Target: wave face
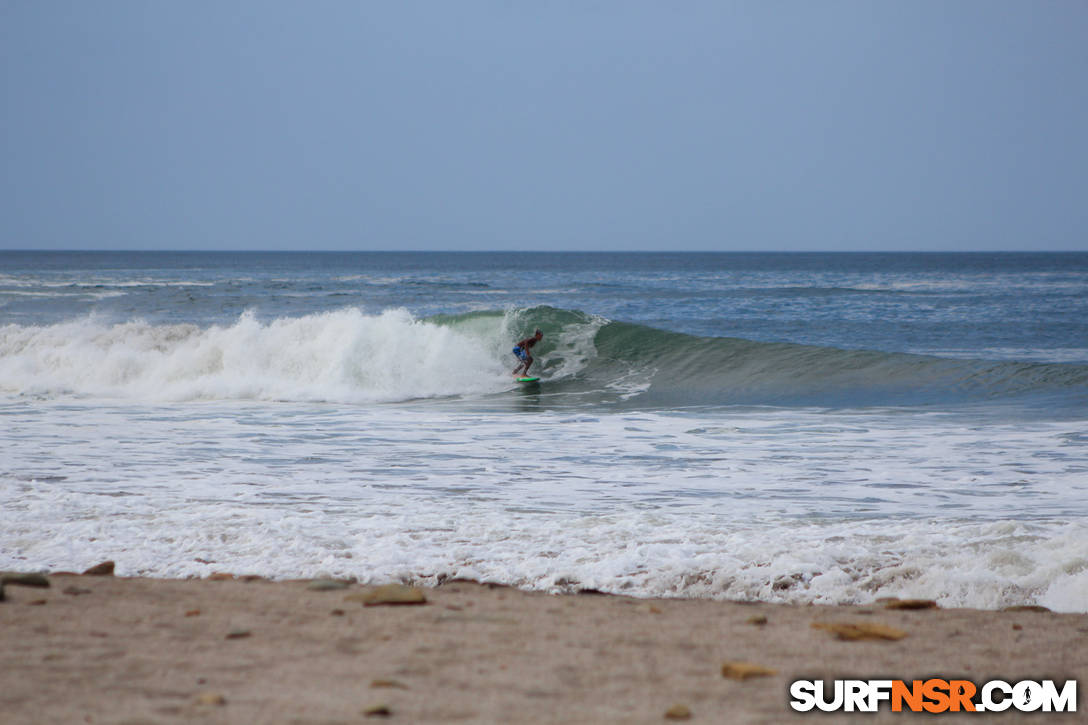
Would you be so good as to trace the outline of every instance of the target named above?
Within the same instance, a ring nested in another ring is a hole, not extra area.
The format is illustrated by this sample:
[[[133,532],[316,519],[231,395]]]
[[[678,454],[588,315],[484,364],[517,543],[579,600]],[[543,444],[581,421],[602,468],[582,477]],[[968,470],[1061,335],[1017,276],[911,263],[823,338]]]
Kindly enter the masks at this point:
[[[558,342],[542,341],[540,354],[544,375],[557,383],[548,388],[551,393],[575,393],[588,399],[624,401],[642,406],[665,408],[704,405],[808,405],[842,407],[976,402],[1031,397],[1063,405],[1082,404],[1088,394],[1088,365],[952,359],[923,355],[751,341],[737,338],[701,337],[622,322],[607,321],[584,313],[542,307],[520,312],[517,320],[526,328],[559,329]],[[585,331],[593,329],[592,346],[586,346]]]
[[[622,323],[611,323],[597,335],[598,364],[586,374],[608,376],[625,369],[632,375],[646,377],[641,402],[656,405],[707,404],[830,405],[835,406],[902,405],[977,401],[1015,396],[1083,392],[1088,388],[1088,366],[953,359],[907,354],[819,347],[784,343],[763,343],[733,338],[700,338]]]
[[[110,325],[90,318],[46,326],[0,326],[0,390],[21,395],[115,397],[158,400],[239,399],[371,403],[454,396],[473,397],[509,392],[512,342],[538,326],[547,333],[537,349],[538,368],[553,402],[658,407],[709,405],[807,405],[839,407],[978,402],[1030,396],[1082,406],[1088,389],[1088,365],[972,360],[687,335],[556,308],[538,308],[442,315],[420,320],[401,309],[370,316],[355,308],[263,322],[247,312],[230,325],[152,324],[140,320]]]

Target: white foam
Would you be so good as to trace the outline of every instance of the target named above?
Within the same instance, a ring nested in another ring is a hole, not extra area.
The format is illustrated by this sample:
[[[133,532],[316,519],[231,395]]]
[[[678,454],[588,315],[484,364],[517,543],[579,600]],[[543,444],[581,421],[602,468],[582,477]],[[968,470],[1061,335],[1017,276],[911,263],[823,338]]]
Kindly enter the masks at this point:
[[[18,394],[71,394],[151,400],[238,399],[370,402],[494,392],[509,385],[498,350],[506,343],[497,324],[470,333],[417,320],[404,310],[390,310],[378,315],[366,315],[355,308],[261,323],[252,314],[244,314],[230,326],[158,325],[137,321],[108,325],[92,318],[46,326],[0,326],[0,389]]]
[[[38,287],[51,289],[64,288],[76,289],[109,287],[118,288],[143,287],[213,287],[217,282],[202,280],[135,278],[96,277],[88,279],[85,275],[77,278],[45,280],[31,276],[17,275],[0,275],[0,287]]]
[[[588,588],[646,596],[680,596],[833,603],[868,602],[882,596],[931,597],[946,606],[994,607],[1038,603],[1059,611],[1088,611],[1088,499],[1084,477],[1088,448],[1076,443],[1082,423],[999,424],[899,411],[877,414],[761,410],[717,415],[537,411],[520,415],[516,395],[509,411],[482,412],[458,402],[381,406],[344,406],[234,402],[160,405],[67,400],[10,402],[0,407],[4,465],[0,475],[0,569],[76,569],[114,558],[121,574],[198,577],[220,568],[275,577],[354,576],[366,581],[398,579],[434,582],[445,576],[467,576],[549,591]]]

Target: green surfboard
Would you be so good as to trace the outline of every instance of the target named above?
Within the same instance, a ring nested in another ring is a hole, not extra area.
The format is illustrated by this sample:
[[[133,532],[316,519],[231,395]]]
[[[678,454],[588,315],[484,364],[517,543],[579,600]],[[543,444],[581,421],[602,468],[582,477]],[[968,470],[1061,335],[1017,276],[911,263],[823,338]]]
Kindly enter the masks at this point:
[[[526,383],[538,382],[541,379],[538,377],[516,377],[517,382]]]

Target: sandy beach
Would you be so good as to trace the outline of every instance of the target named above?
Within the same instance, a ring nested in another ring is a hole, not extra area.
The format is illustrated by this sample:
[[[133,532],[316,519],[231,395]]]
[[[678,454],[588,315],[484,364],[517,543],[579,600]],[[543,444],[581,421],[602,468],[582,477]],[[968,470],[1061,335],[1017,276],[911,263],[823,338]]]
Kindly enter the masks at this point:
[[[21,585],[10,577],[0,607],[0,712],[4,723],[182,723],[520,722],[653,723],[668,721],[770,723],[791,719],[894,721],[910,714],[797,714],[789,708],[789,683],[796,679],[957,677],[979,683],[991,679],[1081,679],[1088,675],[1088,615],[1029,611],[889,609],[886,604],[835,607],[682,600],[650,600],[595,594],[548,595],[466,581],[447,582],[437,588],[381,590],[349,582],[268,580],[223,574],[210,579],[174,580],[57,574],[47,576],[48,588]],[[843,640],[825,626],[845,623],[870,625],[901,639]],[[723,665],[736,662],[759,666],[775,672],[741,679],[723,675]],[[1051,719],[1073,721],[1084,714],[1008,713],[1000,721]],[[944,713],[942,721],[980,721],[976,715]],[[424,603],[378,604],[385,596]]]

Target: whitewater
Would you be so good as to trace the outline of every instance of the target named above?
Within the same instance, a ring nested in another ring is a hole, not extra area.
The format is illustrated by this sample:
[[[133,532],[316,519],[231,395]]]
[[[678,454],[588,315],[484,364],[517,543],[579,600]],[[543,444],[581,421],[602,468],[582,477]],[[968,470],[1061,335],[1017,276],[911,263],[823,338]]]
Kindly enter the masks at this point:
[[[430,583],[461,576],[550,591],[598,590],[638,595],[833,603],[866,602],[885,596],[934,598],[943,605],[988,608],[1037,603],[1062,612],[1088,610],[1088,255],[365,255],[0,253],[0,569],[76,569],[113,558],[121,575],[188,577],[224,570],[282,578],[331,576]],[[538,326],[546,332],[536,356],[541,385],[522,386],[510,379],[512,342]]]

